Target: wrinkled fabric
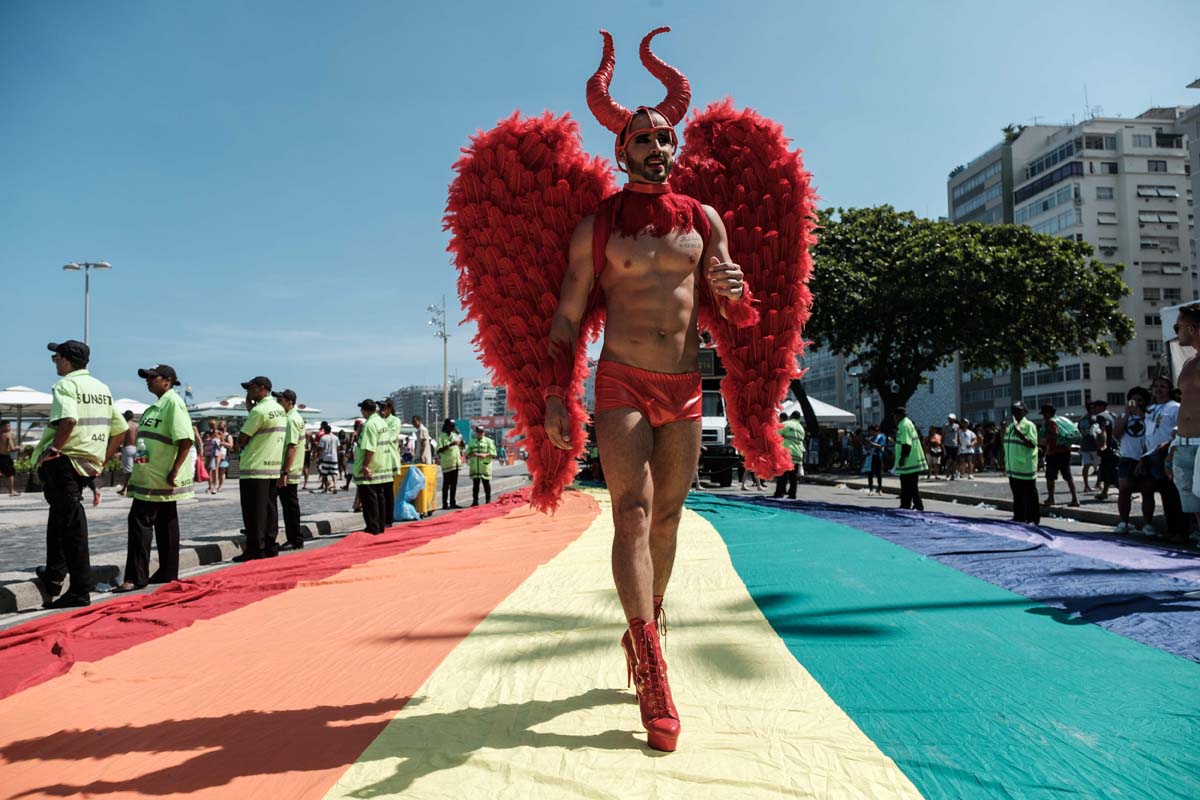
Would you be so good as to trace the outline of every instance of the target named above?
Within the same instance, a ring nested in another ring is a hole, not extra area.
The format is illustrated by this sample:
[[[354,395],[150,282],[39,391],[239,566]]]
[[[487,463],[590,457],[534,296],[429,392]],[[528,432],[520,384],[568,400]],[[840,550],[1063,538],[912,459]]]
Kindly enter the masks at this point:
[[[1142,543],[1070,533],[1045,526],[1035,526],[889,509],[868,509],[805,503],[803,513],[856,527],[1062,612],[1071,620],[1094,623],[1127,638],[1200,663],[1200,612],[1200,582],[1200,557],[1188,552]]]

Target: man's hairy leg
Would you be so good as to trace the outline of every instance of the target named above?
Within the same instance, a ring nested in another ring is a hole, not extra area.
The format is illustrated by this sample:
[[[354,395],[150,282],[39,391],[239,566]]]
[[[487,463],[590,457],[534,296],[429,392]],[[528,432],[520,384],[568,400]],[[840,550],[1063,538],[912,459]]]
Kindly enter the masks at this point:
[[[653,595],[664,595],[672,572],[675,557],[678,528],[682,510],[700,454],[701,436],[701,420],[686,420],[665,425],[655,430],[651,466],[651,472],[654,491],[650,532],[650,549],[654,572],[653,583]]]
[[[650,548],[650,525],[654,494],[650,465],[654,442],[653,432],[644,416],[634,409],[620,408],[598,412],[595,417],[597,444],[612,502],[615,533],[612,550],[612,569],[618,595],[627,619],[653,620],[652,585],[654,576]]]

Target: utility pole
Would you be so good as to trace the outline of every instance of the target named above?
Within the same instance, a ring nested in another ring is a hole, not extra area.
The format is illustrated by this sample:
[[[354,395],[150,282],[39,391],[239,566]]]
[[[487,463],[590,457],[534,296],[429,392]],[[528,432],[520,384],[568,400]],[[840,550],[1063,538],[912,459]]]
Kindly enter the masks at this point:
[[[430,305],[426,308],[431,315],[428,325],[435,327],[434,336],[443,340],[443,413],[448,418],[450,414],[449,401],[448,344],[449,334],[447,333],[445,296],[443,295],[441,309],[434,305]]]

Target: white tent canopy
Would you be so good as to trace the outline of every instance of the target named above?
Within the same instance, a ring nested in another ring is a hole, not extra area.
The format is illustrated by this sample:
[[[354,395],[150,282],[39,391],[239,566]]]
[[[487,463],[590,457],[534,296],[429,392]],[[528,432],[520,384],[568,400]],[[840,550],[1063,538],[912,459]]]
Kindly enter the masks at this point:
[[[15,435],[19,446],[24,437],[23,424],[26,419],[47,418],[50,412],[53,398],[49,393],[37,391],[25,386],[13,386],[0,391],[0,417],[6,417],[15,416],[17,421]]]
[[[24,416],[45,416],[49,414],[52,401],[52,397],[49,393],[37,391],[25,386],[13,386],[0,391],[0,414],[20,414]]]
[[[858,421],[854,414],[819,400],[810,396],[808,399],[813,411],[817,418],[819,424],[826,425],[841,425],[854,424]],[[803,411],[799,402],[792,400],[783,402],[781,411],[790,415],[793,411],[800,411],[803,415]]]
[[[121,398],[113,402],[114,407],[122,414],[126,411],[130,411],[136,416],[140,416],[149,406],[149,404],[128,398]]]
[[[195,404],[188,407],[190,416],[194,419],[200,419],[205,417],[224,418],[245,418],[249,415],[245,407],[246,399],[244,395],[235,395],[229,397]],[[321,414],[321,409],[300,404],[296,407],[302,417],[310,418]]]

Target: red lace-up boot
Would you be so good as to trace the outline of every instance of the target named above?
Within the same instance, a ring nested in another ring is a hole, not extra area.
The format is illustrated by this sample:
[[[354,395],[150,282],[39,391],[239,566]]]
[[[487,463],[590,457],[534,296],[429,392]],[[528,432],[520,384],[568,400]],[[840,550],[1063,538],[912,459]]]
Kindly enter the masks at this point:
[[[630,622],[629,637],[634,653],[634,661],[632,675],[637,692],[643,725],[648,732],[648,745],[653,749],[670,752],[675,750],[680,731],[679,715],[674,705],[667,677],[667,668],[662,652],[656,624],[636,618]]]
[[[627,688],[632,686],[632,680],[636,658],[628,628],[624,633],[620,641],[625,657],[627,665]],[[655,623],[661,635],[664,642],[667,634],[667,628],[665,614],[663,607],[663,595],[653,595],[653,606]]]

